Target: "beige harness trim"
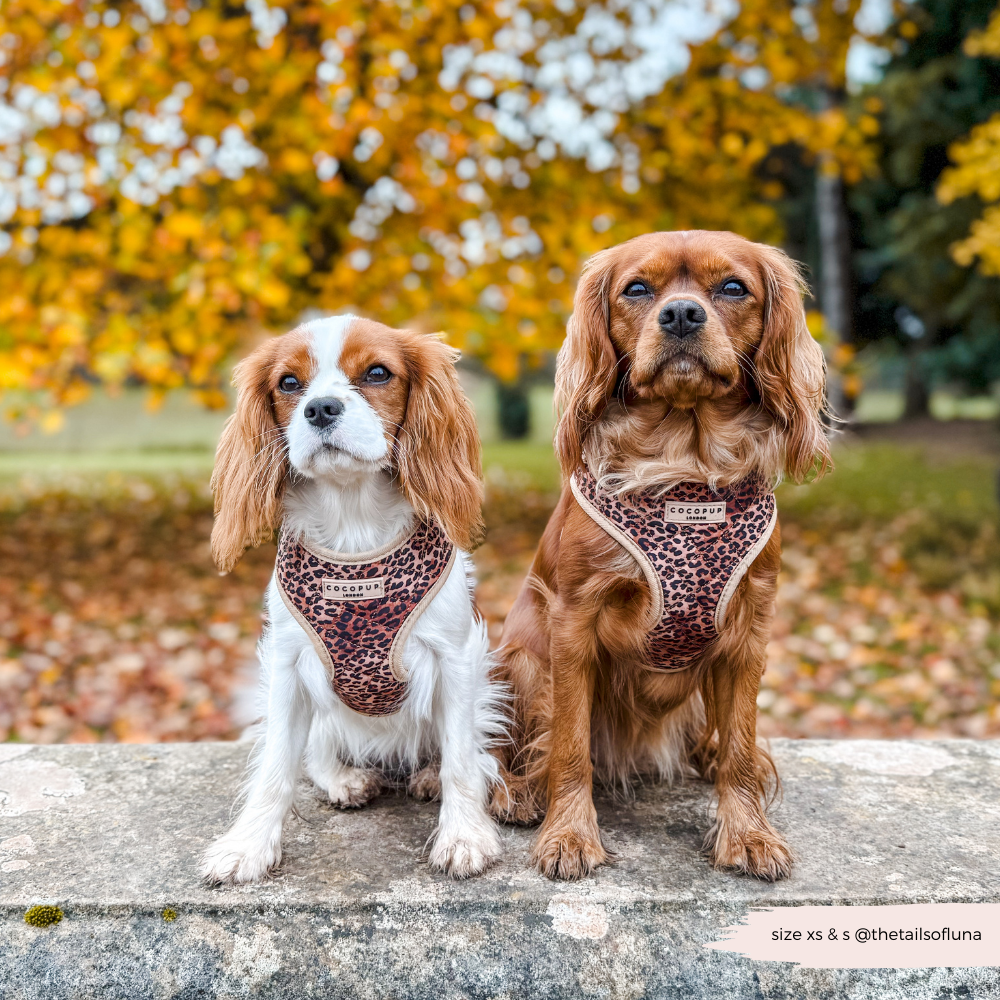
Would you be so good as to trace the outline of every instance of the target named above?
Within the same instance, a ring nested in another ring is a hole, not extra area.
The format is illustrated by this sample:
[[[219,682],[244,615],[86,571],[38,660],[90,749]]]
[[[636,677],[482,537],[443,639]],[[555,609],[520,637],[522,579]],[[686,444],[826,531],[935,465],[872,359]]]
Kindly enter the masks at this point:
[[[599,527],[612,537],[635,559],[648,583],[652,599],[651,621],[648,627],[653,628],[662,620],[665,604],[661,581],[658,574],[646,554],[637,546],[633,540],[597,510],[583,495],[576,481],[575,472],[570,479],[571,490],[581,508]]]
[[[412,526],[394,539],[378,548],[359,553],[341,553],[307,541],[303,538],[298,539],[299,544],[310,553],[323,561],[348,564],[357,564],[374,562],[389,555],[403,546],[416,533],[418,525],[415,521]]]
[[[715,627],[717,632],[721,634],[725,622],[728,606],[735,593],[737,587],[751,565],[766,545],[772,535],[778,520],[777,504],[775,504],[770,522],[764,533],[744,556],[733,571],[724,588],[715,611]]]
[[[334,669],[331,654],[316,631],[299,611],[285,591],[276,572],[275,581],[277,589],[284,605],[308,637],[321,662],[325,666],[330,682],[333,683]]]
[[[453,545],[448,562],[438,579],[413,609],[400,628],[390,648],[390,668],[395,678],[401,682],[408,682],[408,672],[403,663],[406,642],[412,632],[416,622],[439,592],[450,575],[457,558],[457,550]]]

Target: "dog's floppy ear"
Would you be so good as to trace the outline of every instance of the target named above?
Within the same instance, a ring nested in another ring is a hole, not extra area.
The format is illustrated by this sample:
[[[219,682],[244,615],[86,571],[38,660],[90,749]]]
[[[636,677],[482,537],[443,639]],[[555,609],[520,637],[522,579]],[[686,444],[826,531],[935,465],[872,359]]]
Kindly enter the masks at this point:
[[[574,309],[567,326],[567,334],[558,354],[555,381],[555,401],[560,414],[555,436],[555,447],[565,476],[570,476],[580,463],[583,441],[589,427],[600,415],[615,392],[618,367],[618,360],[610,336],[609,288],[614,262],[609,250],[591,257],[584,267],[574,298]]]
[[[270,381],[276,352],[275,341],[268,341],[235,367],[233,378],[237,391],[236,410],[226,423],[217,449],[211,484],[214,495],[216,516],[211,538],[212,555],[220,569],[227,572],[234,567],[246,549],[268,540],[281,521],[283,491],[288,471],[287,450],[283,435],[274,417],[270,392]]]
[[[756,379],[763,407],[772,415],[783,432],[785,448],[784,473],[794,481],[800,483],[814,468],[820,476],[831,464],[829,445],[822,421],[826,406],[825,390],[826,370],[823,352],[808,330],[802,298],[806,288],[798,267],[783,251],[772,247],[760,246],[765,295],[762,339],[754,358]]]
[[[403,494],[422,518],[435,516],[450,539],[461,548],[471,550],[481,541],[484,531],[481,511],[483,494],[480,442],[474,411],[459,382],[454,365],[460,353],[431,335],[412,334],[404,346],[409,378],[408,396],[405,414],[396,436],[396,463]]]

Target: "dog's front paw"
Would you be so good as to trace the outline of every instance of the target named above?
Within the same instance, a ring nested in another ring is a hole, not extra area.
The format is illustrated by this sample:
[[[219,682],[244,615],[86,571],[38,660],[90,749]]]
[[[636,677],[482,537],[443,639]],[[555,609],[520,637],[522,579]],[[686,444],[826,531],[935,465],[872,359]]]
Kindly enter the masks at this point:
[[[357,809],[366,805],[380,794],[386,784],[383,775],[377,771],[354,767],[345,769],[335,777],[322,782],[320,786],[327,795],[331,804],[339,809]]]
[[[761,819],[759,823],[740,828],[724,821],[718,821],[707,837],[706,845],[712,864],[717,868],[743,873],[772,883],[790,875],[793,858],[792,853],[785,839],[765,820]]]
[[[543,815],[543,809],[537,799],[533,785],[525,779],[509,775],[504,775],[504,783],[496,785],[492,790],[489,806],[489,813],[500,822],[525,826],[536,825]]]
[[[267,877],[278,865],[281,859],[280,837],[275,841],[260,843],[227,834],[212,844],[204,855],[201,866],[201,878],[210,885],[239,884],[258,882]]]
[[[590,875],[596,867],[610,860],[596,830],[583,832],[552,826],[541,831],[532,852],[532,861],[541,873],[553,879],[576,880]]]
[[[480,874],[500,858],[502,848],[499,832],[495,826],[487,821],[482,827],[455,831],[439,830],[428,860],[431,868],[459,879],[469,878]]]
[[[409,795],[421,801],[437,801],[441,796],[440,770],[438,764],[430,764],[415,772],[409,777],[407,789]]]

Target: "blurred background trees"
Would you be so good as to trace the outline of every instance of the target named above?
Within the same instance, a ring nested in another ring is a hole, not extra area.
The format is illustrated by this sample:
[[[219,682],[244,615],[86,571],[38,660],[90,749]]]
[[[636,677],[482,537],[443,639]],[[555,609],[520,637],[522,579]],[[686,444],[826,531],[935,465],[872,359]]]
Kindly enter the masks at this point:
[[[858,3],[747,4],[733,16],[694,6],[550,3],[290,3],[159,0],[100,4],[13,0],[0,13],[2,55],[0,245],[0,362],[5,390],[46,390],[55,406],[79,400],[94,385],[146,384],[155,393],[185,385],[209,405],[223,406],[221,387],[234,350],[262,329],[286,326],[306,309],[360,308],[387,321],[439,328],[505,383],[501,424],[514,436],[526,427],[526,407],[518,386],[560,343],[579,263],[598,248],[653,228],[734,228],[755,239],[782,239],[775,184],[758,169],[771,148],[793,146],[821,159],[829,175],[857,181],[872,161],[872,149],[841,107],[846,59]]]
[[[0,11],[0,385],[9,408],[55,427],[62,407],[85,397],[92,386],[144,385],[155,395],[184,386],[210,406],[223,406],[228,366],[248,341],[314,310],[358,309],[391,323],[438,329],[499,381],[500,430],[516,438],[529,428],[528,384],[560,344],[580,263],[595,250],[651,229],[722,228],[786,246],[808,265],[816,296],[812,328],[826,342],[845,407],[860,387],[851,358],[875,342],[908,355],[907,410],[924,413],[930,387],[947,379],[979,392],[1000,376],[997,217],[990,214],[1000,103],[1000,43],[990,0],[920,0],[897,7],[871,0],[746,0],[742,3],[404,0],[391,1],[265,0],[8,0]]]
[[[975,266],[975,254],[967,245],[970,228],[984,208],[976,183],[943,180],[956,172],[948,165],[963,147],[962,137],[1000,111],[1000,62],[980,45],[970,46],[966,40],[985,27],[995,5],[991,0],[919,0],[909,6],[891,30],[896,50],[881,81],[868,92],[867,101],[879,103],[878,171],[855,186],[849,195],[853,226],[855,293],[854,328],[858,344],[880,341],[902,345],[908,357],[906,381],[906,412],[908,416],[926,415],[930,388],[954,380],[982,394],[1000,375],[1000,285],[996,270]]]

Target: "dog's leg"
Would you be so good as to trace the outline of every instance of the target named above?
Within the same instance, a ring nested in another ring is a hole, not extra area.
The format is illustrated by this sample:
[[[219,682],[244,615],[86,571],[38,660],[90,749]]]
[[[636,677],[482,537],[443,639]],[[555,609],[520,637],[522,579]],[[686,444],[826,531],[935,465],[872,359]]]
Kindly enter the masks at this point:
[[[548,765],[548,806],[546,816],[533,849],[532,859],[542,873],[552,878],[579,879],[609,858],[601,841],[592,791],[591,720],[597,662],[593,628],[568,612],[564,602],[560,601],[551,614],[552,719]]]
[[[494,675],[510,692],[508,738],[498,742],[492,752],[500,763],[501,780],[493,787],[489,806],[491,814],[500,822],[521,825],[536,825],[544,814],[544,786],[532,768],[547,752],[547,742],[549,695],[547,680],[549,671],[547,659],[537,652],[548,646],[548,638],[539,625],[536,592],[527,582],[507,616],[502,647],[495,655]],[[528,647],[533,641],[535,649]]]
[[[529,777],[507,771],[501,768],[501,780],[492,791],[489,807],[490,812],[499,822],[521,826],[536,826],[544,814],[543,806],[539,803],[535,784]]]
[[[363,807],[380,794],[385,785],[384,776],[376,769],[351,766],[343,762],[338,754],[337,739],[321,715],[313,718],[305,760],[305,770],[313,784],[325,793],[333,806],[344,809],[351,809]]]
[[[529,724],[526,719],[525,695],[539,699],[530,679],[547,674],[547,665],[540,662],[531,652],[512,643],[497,654],[496,674],[499,681],[507,686],[513,696],[508,709],[509,721],[509,738],[498,742],[492,751],[500,766],[500,780],[492,789],[489,806],[490,814],[500,822],[519,825],[536,825],[544,814],[544,803],[538,789],[539,782],[528,773],[537,749],[528,747]]]
[[[466,653],[473,665],[441,662],[441,678],[435,698],[434,713],[441,753],[440,779],[441,801],[439,820],[429,857],[431,867],[460,879],[478,875],[500,857],[501,849],[500,832],[486,810],[489,786],[497,777],[497,762],[488,750],[489,739],[497,724],[497,707],[491,694],[487,670],[488,644],[484,634],[471,636]]]
[[[201,872],[204,879],[211,884],[255,882],[263,878],[279,864],[281,857],[281,834],[284,819],[292,804],[295,785],[310,723],[311,704],[298,679],[295,662],[300,648],[295,646],[290,654],[276,651],[273,640],[264,653],[270,660],[267,718],[265,732],[256,745],[251,756],[245,803],[236,821],[228,832],[209,847],[202,862]]]
[[[440,799],[441,793],[440,766],[436,763],[430,763],[411,774],[408,779],[407,786],[407,794],[421,801],[435,801]]]
[[[777,778],[770,757],[756,745],[756,702],[773,609],[774,586],[780,559],[780,544],[773,538],[742,582],[728,610],[727,625],[719,641],[718,652],[710,666],[711,683],[705,687],[712,700],[707,716],[714,719],[719,733],[714,781],[718,797],[716,819],[705,841],[714,865],[773,881],[788,876],[793,858],[786,841],[765,818],[764,805],[769,783]]]

